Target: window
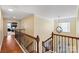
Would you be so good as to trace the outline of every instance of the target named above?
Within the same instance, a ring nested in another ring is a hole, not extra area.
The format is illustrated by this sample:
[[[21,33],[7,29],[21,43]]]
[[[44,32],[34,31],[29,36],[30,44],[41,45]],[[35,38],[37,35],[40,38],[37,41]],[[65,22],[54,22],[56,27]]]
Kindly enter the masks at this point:
[[[70,23],[69,22],[65,23],[67,22],[63,23],[59,23],[59,25],[63,30],[63,32],[70,32]]]

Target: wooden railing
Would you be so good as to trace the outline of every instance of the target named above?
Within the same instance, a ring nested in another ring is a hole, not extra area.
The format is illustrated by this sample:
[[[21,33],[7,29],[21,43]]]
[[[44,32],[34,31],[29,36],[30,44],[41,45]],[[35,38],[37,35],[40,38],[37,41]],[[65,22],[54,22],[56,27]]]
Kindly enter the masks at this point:
[[[24,33],[20,31],[16,31],[15,33],[17,34],[15,34],[18,41],[21,45],[25,47],[25,50],[26,48],[28,52],[33,53],[39,53],[39,36],[37,34],[37,37],[34,37],[30,35]]]
[[[42,52],[45,52],[50,50],[57,53],[78,53],[79,51],[79,46],[78,48],[79,44],[78,41],[79,43],[79,37],[68,36],[66,35],[56,34],[52,32],[52,33],[51,37],[46,40],[42,42],[42,44],[45,49],[46,50]]]

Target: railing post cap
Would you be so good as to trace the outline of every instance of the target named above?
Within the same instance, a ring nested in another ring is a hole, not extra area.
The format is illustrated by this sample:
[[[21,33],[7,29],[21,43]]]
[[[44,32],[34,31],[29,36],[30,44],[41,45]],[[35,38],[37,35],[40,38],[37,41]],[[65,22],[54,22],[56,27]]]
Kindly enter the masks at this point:
[[[52,34],[54,34],[53,31]]]
[[[38,34],[37,37],[39,37]]]
[[[38,34],[36,39],[39,41],[39,37]]]

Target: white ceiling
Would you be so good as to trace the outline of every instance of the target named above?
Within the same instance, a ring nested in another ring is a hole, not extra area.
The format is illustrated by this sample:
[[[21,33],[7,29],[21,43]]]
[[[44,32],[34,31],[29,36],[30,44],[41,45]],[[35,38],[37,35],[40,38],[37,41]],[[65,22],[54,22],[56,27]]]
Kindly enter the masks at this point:
[[[9,19],[13,19],[13,17],[16,17],[16,19],[22,19],[23,17],[27,17],[34,14],[35,15],[36,15],[46,18],[57,18],[58,16],[63,17],[77,16],[76,15],[76,10],[77,6],[71,5],[1,5],[0,7],[1,7],[3,12],[3,16]],[[8,9],[13,9],[13,12],[8,11]]]

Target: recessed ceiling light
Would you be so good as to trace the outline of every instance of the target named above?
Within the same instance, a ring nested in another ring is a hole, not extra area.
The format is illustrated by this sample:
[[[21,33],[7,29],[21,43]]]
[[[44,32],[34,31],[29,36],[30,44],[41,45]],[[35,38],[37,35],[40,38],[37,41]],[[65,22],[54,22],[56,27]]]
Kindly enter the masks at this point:
[[[8,11],[13,11],[13,9],[8,9]]]

